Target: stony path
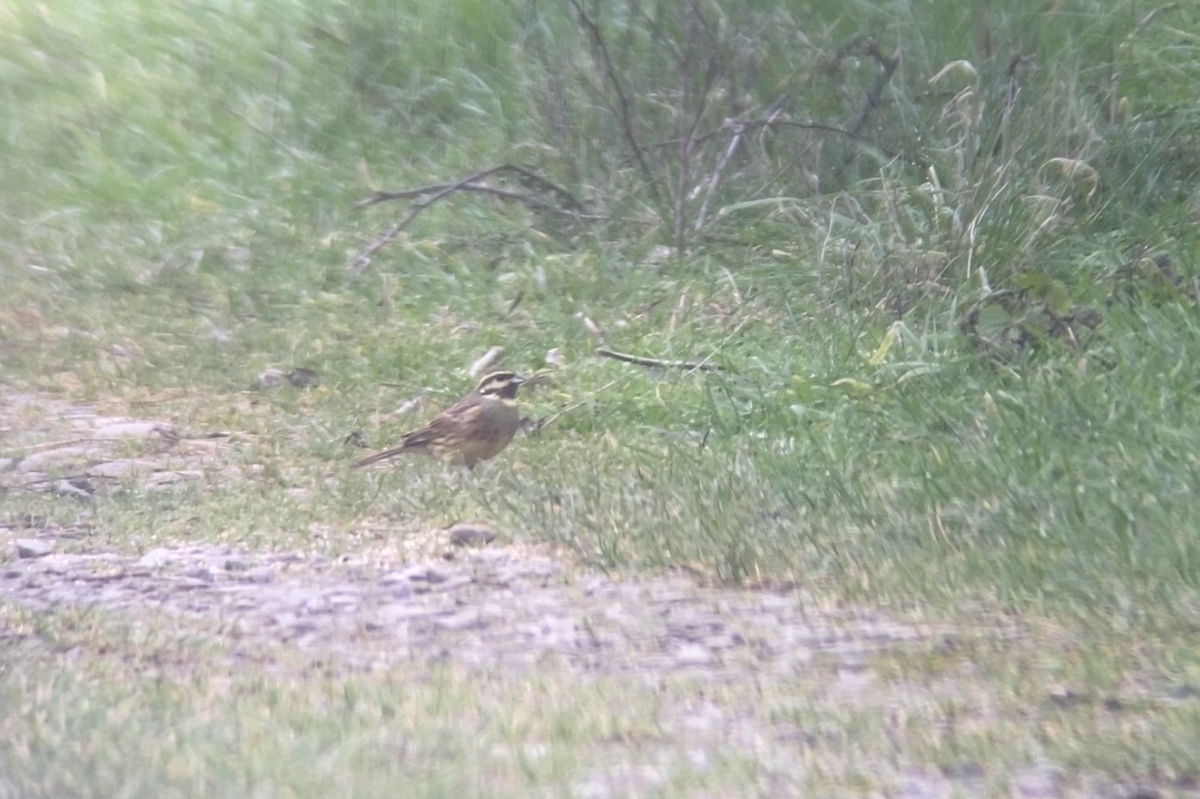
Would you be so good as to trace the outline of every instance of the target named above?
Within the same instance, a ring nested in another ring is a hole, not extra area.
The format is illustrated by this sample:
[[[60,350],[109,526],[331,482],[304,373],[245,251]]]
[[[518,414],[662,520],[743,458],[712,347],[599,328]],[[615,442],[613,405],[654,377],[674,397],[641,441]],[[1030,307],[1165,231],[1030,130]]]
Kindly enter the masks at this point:
[[[555,561],[502,547],[465,550],[456,561],[372,564],[287,553],[257,554],[205,545],[155,549],[138,558],[109,554],[45,554],[22,539],[27,556],[0,565],[0,599],[47,610],[63,606],[87,606],[131,613],[148,608],[185,619],[218,620],[224,633],[248,644],[276,643],[328,653],[352,669],[385,668],[401,660],[433,659],[486,668],[532,668],[549,658],[589,673],[701,671],[718,680],[739,678],[750,671],[784,676],[796,674],[822,652],[851,663],[868,652],[917,640],[920,635],[914,628],[862,613],[844,616],[816,609],[801,593],[742,592],[698,587],[686,577],[619,582],[597,575],[574,578]]]

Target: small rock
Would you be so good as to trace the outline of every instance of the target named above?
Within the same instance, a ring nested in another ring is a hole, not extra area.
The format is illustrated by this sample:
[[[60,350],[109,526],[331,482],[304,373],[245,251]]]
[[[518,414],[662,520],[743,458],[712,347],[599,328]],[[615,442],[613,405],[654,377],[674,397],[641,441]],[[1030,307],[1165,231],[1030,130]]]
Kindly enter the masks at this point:
[[[424,395],[418,395],[400,404],[394,411],[389,414],[389,418],[399,418],[410,414],[420,409],[426,403],[427,399]]]
[[[610,587],[611,583],[606,577],[597,575],[590,575],[583,578],[580,584],[585,596],[591,596],[601,591]]]
[[[207,584],[211,583],[215,580],[215,576],[211,570],[205,567],[197,567],[186,572],[186,577],[201,583]]]
[[[44,557],[50,554],[53,549],[53,544],[48,542],[37,539],[17,539],[15,543],[19,559],[32,559]]]
[[[489,624],[477,610],[465,610],[460,612],[436,618],[433,623],[437,627],[450,632],[457,632],[470,630],[485,629]]]
[[[715,659],[711,650],[704,646],[699,644],[686,644],[678,649],[675,654],[675,661],[680,666],[707,666],[713,663]]]
[[[330,603],[323,596],[313,596],[306,601],[303,605],[305,612],[312,614],[329,612],[331,609]]]
[[[302,389],[309,389],[320,385],[320,378],[317,372],[313,370],[305,368],[295,368],[286,375],[287,380],[295,387]]]
[[[504,352],[504,347],[500,346],[493,346],[482,356],[475,362],[471,366],[468,371],[471,378],[477,379],[483,375]]]
[[[401,581],[416,582],[425,582],[433,585],[444,582],[450,577],[447,573],[424,564],[418,564],[406,568],[399,572],[392,572],[380,578],[381,583],[388,584]]]
[[[58,495],[72,497],[79,499],[91,499],[93,495],[91,488],[86,479],[75,479],[71,480],[61,480],[55,481],[52,487],[53,492]]]
[[[146,553],[135,563],[135,567],[150,569],[156,569],[166,565],[174,561],[177,557],[174,553],[167,549],[163,548],[155,548]]]
[[[358,596],[347,593],[334,593],[326,597],[330,605],[343,611],[356,609],[360,601]]]
[[[147,482],[147,486],[151,488],[160,488],[169,486],[173,484],[187,480],[200,479],[204,477],[204,473],[199,470],[174,470],[170,471],[157,472],[150,476]]]
[[[1056,686],[1051,688],[1048,698],[1051,703],[1062,708],[1068,708],[1091,703],[1092,699],[1089,695],[1082,693],[1078,693],[1068,688],[1061,686]]]
[[[154,422],[142,421],[140,422],[125,422],[106,425],[95,430],[93,434],[93,439],[109,440],[127,438],[146,439],[160,434],[160,428],[171,429],[169,425],[162,425]]]
[[[444,571],[431,567],[426,570],[425,577],[425,581],[432,585],[443,583],[449,579],[450,575]]]
[[[496,537],[495,532],[485,524],[474,522],[463,522],[451,526],[448,530],[449,544],[456,546],[481,546],[491,543]]]
[[[270,584],[274,579],[274,569],[270,566],[261,566],[248,569],[238,578],[243,582],[255,584]]]
[[[276,388],[282,385],[286,378],[285,373],[278,369],[270,368],[258,374],[252,384],[252,388],[259,390]]]
[[[974,780],[983,778],[985,775],[985,770],[983,766],[976,762],[967,760],[946,765],[941,768],[942,774],[948,778],[962,780]]]

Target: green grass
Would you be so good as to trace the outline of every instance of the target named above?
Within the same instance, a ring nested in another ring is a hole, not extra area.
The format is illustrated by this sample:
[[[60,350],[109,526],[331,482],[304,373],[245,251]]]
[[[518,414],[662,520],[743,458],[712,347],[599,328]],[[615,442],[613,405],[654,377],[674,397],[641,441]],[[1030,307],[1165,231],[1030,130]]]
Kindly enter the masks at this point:
[[[1131,640],[1190,659],[1186,638],[1200,623],[1200,475],[1196,300],[1200,159],[1194,91],[1200,76],[1196,9],[1101,3],[958,5],[820,3],[799,22],[777,8],[700,6],[726,71],[704,107],[681,98],[676,50],[688,27],[664,5],[656,28],[614,12],[596,19],[612,50],[645,146],[678,138],[682,117],[715,131],[740,98],[757,110],[788,94],[790,120],[849,124],[879,71],[867,41],[904,59],[858,140],[776,128],[756,132],[713,196],[709,227],[667,261],[650,263],[654,245],[679,243],[671,214],[682,207],[694,222],[701,194],[677,203],[678,147],[647,147],[653,190],[623,136],[616,97],[583,27],[563,10],[476,2],[328,5],[294,2],[78,3],[0,3],[0,284],[0,384],[170,422],[188,432],[231,431],[203,481],[181,492],[149,494],[128,482],[91,506],[92,536],[70,546],[135,550],[197,538],[268,548],[354,553],[377,522],[408,531],[481,515],[518,539],[551,544],[581,566],[623,572],[684,567],[723,585],[800,584],[834,600],[926,609],[949,619],[975,602],[1068,628],[1109,659],[1102,672],[1136,680],[1147,661],[1121,655]],[[534,417],[570,410],[459,485],[422,459],[367,473],[348,472],[351,430],[382,447],[417,420],[385,415],[419,392],[439,408],[471,387],[466,367],[493,345],[505,346],[503,365],[532,374],[557,347],[566,361],[523,399]],[[504,161],[532,165],[612,219],[583,228],[480,196],[456,195],[429,208],[354,281],[344,267],[402,213],[392,204],[352,211],[372,190],[440,183]],[[212,784],[214,769],[241,751],[229,719],[264,712],[268,682],[238,677],[221,689],[236,712],[221,707],[177,745],[201,760],[174,764],[170,743],[149,773],[176,773],[181,795],[281,780],[325,741],[302,701],[288,706],[300,740]],[[1060,750],[1071,767],[1149,771],[1142,746],[1179,773],[1197,772],[1189,752],[1167,741],[1195,739],[1195,714],[1177,713],[1154,740],[1112,738],[1102,759],[1082,754],[1112,731],[1071,722]],[[425,761],[429,794],[526,795],[530,785],[558,785],[577,749],[571,742],[530,772],[505,761],[500,788],[453,776],[473,739],[445,725],[456,759]],[[352,773],[374,774],[353,795],[383,792],[394,767],[362,706],[338,709],[352,742],[321,763],[311,796]],[[194,686],[165,682],[130,706],[140,722],[117,747],[134,747],[216,701],[206,675]],[[4,659],[5,690],[26,702],[11,724],[33,724],[47,706],[109,676],[36,674],[17,655]],[[607,347],[667,359],[711,359],[722,371],[656,373],[597,357],[581,313],[605,328]],[[59,758],[109,734],[120,719],[100,710],[54,727]],[[71,523],[80,511],[72,499],[9,491],[2,512]],[[248,390],[264,368],[315,368],[323,384],[311,392]],[[79,785],[35,782],[48,751],[17,750],[31,794],[73,792]],[[1012,56],[1034,59],[1008,115],[1002,112]],[[356,686],[383,704],[399,690],[364,678]],[[718,151],[702,151],[690,179],[703,186]],[[94,787],[117,790],[118,776],[69,772]],[[503,705],[522,689],[506,684],[489,700]],[[986,752],[1004,741],[993,729],[977,745]],[[470,685],[453,701],[473,705]]]

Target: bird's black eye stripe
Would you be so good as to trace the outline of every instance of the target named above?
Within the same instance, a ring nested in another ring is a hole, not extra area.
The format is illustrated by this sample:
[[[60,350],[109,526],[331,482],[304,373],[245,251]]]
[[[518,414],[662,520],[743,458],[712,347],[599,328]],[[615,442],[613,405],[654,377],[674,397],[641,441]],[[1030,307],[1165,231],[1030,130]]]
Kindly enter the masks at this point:
[[[521,377],[513,373],[504,372],[491,375],[485,378],[481,383],[478,389],[479,393],[489,395],[514,396],[519,385],[524,382]]]

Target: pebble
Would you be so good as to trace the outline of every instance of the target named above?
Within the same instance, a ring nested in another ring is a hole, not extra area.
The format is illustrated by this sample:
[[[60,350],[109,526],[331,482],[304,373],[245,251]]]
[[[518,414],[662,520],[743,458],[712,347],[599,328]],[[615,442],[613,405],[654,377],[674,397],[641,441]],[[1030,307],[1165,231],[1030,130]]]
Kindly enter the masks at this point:
[[[259,567],[247,568],[238,578],[245,582],[255,584],[264,584],[271,583],[275,577],[275,571],[273,567],[269,566],[257,566]]]
[[[163,548],[155,548],[144,554],[133,566],[145,569],[158,569],[172,562],[178,558],[178,555],[170,550]]]
[[[685,667],[708,666],[714,663],[715,657],[711,649],[699,644],[686,644],[678,649],[675,654],[675,660],[678,665]]]
[[[447,530],[449,544],[456,546],[482,546],[490,543],[496,539],[496,533],[488,526],[480,523],[467,522],[454,525]]]
[[[18,557],[22,559],[33,559],[42,558],[50,554],[53,550],[53,544],[49,542],[37,539],[17,539],[15,542]]]
[[[153,472],[156,465],[153,461],[138,459],[120,459],[101,463],[88,468],[87,472],[88,476],[115,479],[119,479],[132,474]]]
[[[164,425],[154,422],[142,421],[122,422],[106,425],[98,428],[93,432],[92,437],[98,440],[128,438],[143,439],[155,437],[164,432],[169,434],[172,429],[169,425]]]

